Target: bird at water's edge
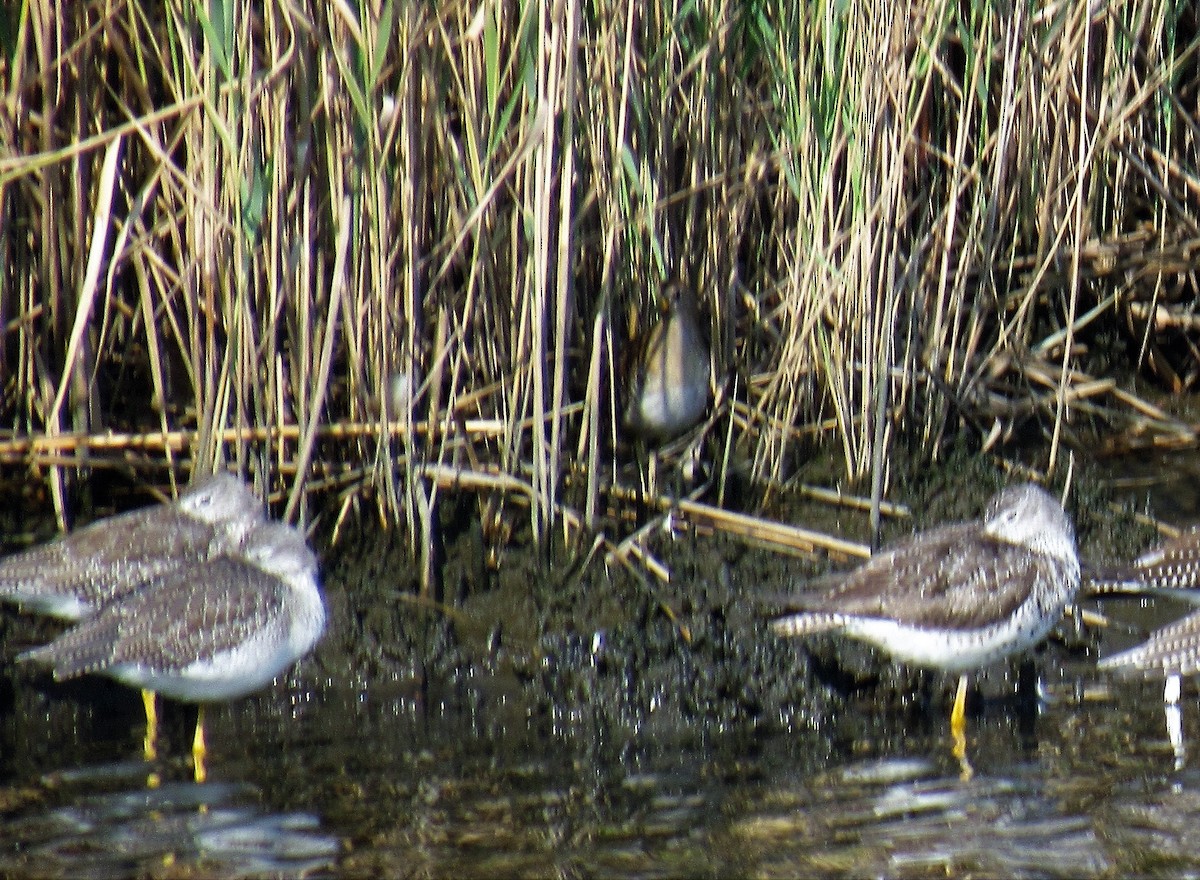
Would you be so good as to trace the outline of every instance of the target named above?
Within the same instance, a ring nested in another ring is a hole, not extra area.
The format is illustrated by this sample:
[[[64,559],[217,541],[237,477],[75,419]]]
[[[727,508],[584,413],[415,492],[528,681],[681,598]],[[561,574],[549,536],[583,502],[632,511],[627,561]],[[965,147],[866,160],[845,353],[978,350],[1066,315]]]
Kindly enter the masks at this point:
[[[919,533],[880,552],[850,574],[825,579],[791,600],[792,612],[774,620],[771,627],[780,635],[801,636],[835,631],[873,644],[898,661],[962,674],[1030,647],[1044,638],[1079,590],[1080,574],[1073,525],[1056,499],[1035,484],[1021,484],[1004,489],[990,500],[982,519],[947,525]],[[952,714],[952,728],[958,740],[964,728],[966,675],[961,676]]]
[[[198,479],[173,501],[147,507],[99,520],[50,542],[0,560],[0,600],[12,601],[27,610],[74,622],[92,615],[106,605],[139,591],[147,582],[197,565],[239,546],[248,531],[264,521],[263,505],[249,486],[232,474],[220,473]],[[144,690],[142,695],[147,719],[144,753],[147,760],[156,758],[157,717],[154,693]]]
[[[122,682],[182,701],[201,703],[231,700],[264,687],[314,647],[325,629],[324,605],[317,579],[317,559],[296,529],[280,523],[263,523],[249,531],[237,549],[192,567],[174,571],[148,582],[142,590],[103,608],[45,646],[25,652],[19,659],[49,665],[58,681],[92,673],[106,674]],[[194,746],[198,781],[203,779],[203,714],[201,705]]]
[[[1117,594],[1156,595],[1200,605],[1200,526],[1193,526],[1145,553],[1129,564],[1094,568],[1086,571],[1084,592],[1090,595],[1104,596]],[[1185,675],[1200,673],[1200,612],[1195,612],[1155,630],[1141,644],[1100,660],[1099,668],[1117,671]]]

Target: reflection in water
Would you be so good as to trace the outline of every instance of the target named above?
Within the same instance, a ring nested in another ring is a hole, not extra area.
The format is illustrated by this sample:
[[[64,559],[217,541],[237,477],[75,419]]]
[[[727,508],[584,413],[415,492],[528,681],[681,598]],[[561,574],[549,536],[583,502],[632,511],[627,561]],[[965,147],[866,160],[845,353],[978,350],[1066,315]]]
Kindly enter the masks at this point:
[[[249,785],[174,783],[154,789],[129,789],[99,794],[84,794],[91,783],[111,783],[116,775],[112,766],[62,776],[70,782],[59,792],[69,803],[12,821],[5,830],[5,839],[19,841],[19,849],[0,855],[0,875],[17,876],[119,877],[158,871],[168,868],[223,877],[294,876],[329,866],[339,851],[339,840],[321,831],[316,817],[303,813],[267,813],[253,805]],[[130,762],[121,766],[135,787],[144,776],[144,769]]]
[[[322,826],[318,812],[307,808],[303,792],[295,804],[269,790],[288,777],[299,753],[290,747],[306,705],[279,687],[249,710],[217,720],[229,725],[219,739],[218,754],[231,759],[215,770],[223,780],[207,784],[168,780],[190,777],[185,745],[194,710],[171,703],[168,710],[174,756],[151,764],[134,757],[140,753],[141,720],[136,696],[102,678],[40,693],[18,682],[0,716],[0,808],[5,819],[0,820],[0,875],[7,877],[83,877],[172,876],[255,877],[298,876],[334,866],[341,849],[341,839]],[[168,779],[154,788],[146,784],[149,777]]]
[[[120,704],[124,725],[56,724],[26,740],[11,737],[15,716],[5,717],[0,872],[5,876],[171,874],[252,877],[307,873],[337,877],[572,875],[940,876],[969,873],[1010,876],[1084,876],[1200,870],[1200,844],[1187,843],[1200,818],[1200,776],[1196,768],[1175,769],[1176,749],[1163,725],[1161,683],[1103,679],[1088,663],[1043,659],[1052,673],[1041,708],[1024,709],[992,697],[972,720],[971,756],[977,775],[964,783],[948,748],[944,712],[871,713],[869,692],[840,713],[788,729],[694,729],[685,718],[640,733],[582,709],[565,718],[531,713],[513,680],[479,677],[439,689],[397,685],[295,692],[282,688],[218,712],[213,722],[213,783],[166,782],[157,791],[144,789],[146,766],[136,759],[137,701]],[[1194,681],[1183,680],[1181,738],[1197,736]],[[189,714],[179,709],[169,739],[177,755],[185,754]],[[188,775],[182,759],[163,768],[168,780]],[[37,718],[31,712],[20,722],[26,735]]]
[[[640,715],[614,713],[589,698],[583,673],[578,699],[548,708],[516,676],[475,667],[431,677],[424,686],[380,679],[320,683],[314,663],[301,667],[298,679],[315,687],[282,686],[214,712],[211,723],[211,783],[182,783],[193,709],[168,705],[160,789],[145,789],[147,765],[139,760],[140,708],[135,695],[102,679],[44,692],[28,681],[0,681],[0,875],[17,877],[167,875],[227,877],[288,876],[644,876],[1093,876],[1200,873],[1200,769],[1185,746],[1200,726],[1195,679],[1184,678],[1172,728],[1164,724],[1162,680],[1134,681],[1100,674],[1090,658],[1052,645],[1036,659],[1045,684],[1040,699],[1011,700],[1012,683],[994,672],[971,720],[972,781],[962,781],[949,747],[944,705],[950,681],[937,679],[930,704],[882,701],[880,687],[868,684],[818,710],[732,722],[699,721],[658,704]]]
[[[1175,758],[1174,769],[1181,770],[1186,765],[1186,746],[1183,734],[1182,712],[1179,703],[1182,687],[1182,678],[1176,674],[1166,676],[1163,698],[1165,706],[1166,728]]]
[[[882,876],[980,873],[986,876],[1015,876],[1045,873],[1050,866],[1058,876],[1089,876],[1110,869],[1087,815],[1063,815],[1061,804],[1046,789],[1035,765],[1015,769],[1022,775],[960,780],[957,775],[943,775],[932,762],[883,758],[814,777],[793,788],[775,792],[772,810],[735,824],[730,832],[759,863],[757,868],[764,876],[808,876],[829,872]]]

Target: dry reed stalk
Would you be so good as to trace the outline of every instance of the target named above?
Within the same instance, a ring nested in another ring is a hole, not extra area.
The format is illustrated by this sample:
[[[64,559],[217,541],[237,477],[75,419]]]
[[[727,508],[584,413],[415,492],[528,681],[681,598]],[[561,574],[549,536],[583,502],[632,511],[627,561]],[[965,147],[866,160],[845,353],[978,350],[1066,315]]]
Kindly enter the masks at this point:
[[[844,492],[811,485],[800,485],[799,490],[802,495],[815,499],[834,506],[855,510],[869,510],[876,506],[882,515],[894,518],[911,518],[911,512],[906,505],[889,502],[877,502],[872,498],[865,498],[849,494]]]
[[[654,498],[645,500],[660,511],[666,513],[693,527],[747,540],[760,547],[810,558],[828,558],[838,561],[866,558],[871,555],[871,547],[802,527],[729,511],[689,499]],[[627,552],[629,547],[640,545],[651,530],[662,524],[656,521],[647,525],[624,542],[617,550],[617,556]],[[609,491],[617,507],[638,503],[638,494],[614,485]]]
[[[946,432],[962,425],[1001,442],[1023,417],[1043,420],[1052,464],[1084,417],[1128,427],[1127,443],[1195,444],[1196,431],[1085,368],[1088,348],[1101,333],[1133,333],[1138,354],[1182,389],[1198,372],[1175,363],[1162,334],[1185,333],[1199,229],[1194,88],[1186,74],[1200,52],[1193,12],[1169,3],[1003,10],[984,4],[740,4],[724,0],[536,4],[294,3],[65,4],[31,0],[4,48],[0,124],[0,416],[19,438],[160,434],[162,458],[257,472],[277,492],[289,475],[288,515],[305,517],[305,475],[338,425],[375,425],[334,446],[344,465],[364,468],[387,512],[428,549],[444,482],[428,469],[495,468],[534,487],[527,515],[541,536],[563,515],[564,454],[588,463],[582,518],[599,523],[602,492],[624,455],[616,401],[631,315],[645,328],[661,280],[679,274],[699,290],[711,324],[718,377],[737,374],[723,448],[745,450],[764,492],[782,484],[784,465],[810,444],[837,443],[847,479],[871,476],[874,499],[886,496],[896,436],[920,436],[934,456]],[[104,446],[78,443],[78,457],[22,446],[62,486]],[[499,492],[480,502],[485,521],[503,517],[508,499]]]

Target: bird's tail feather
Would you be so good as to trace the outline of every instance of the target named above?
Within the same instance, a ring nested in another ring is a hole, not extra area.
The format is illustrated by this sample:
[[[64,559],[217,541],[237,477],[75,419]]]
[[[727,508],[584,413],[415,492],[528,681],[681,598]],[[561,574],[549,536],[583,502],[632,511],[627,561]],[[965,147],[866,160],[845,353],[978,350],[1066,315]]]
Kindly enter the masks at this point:
[[[778,634],[784,636],[800,637],[839,630],[845,626],[845,615],[829,612],[803,612],[778,618],[771,622],[772,629]]]

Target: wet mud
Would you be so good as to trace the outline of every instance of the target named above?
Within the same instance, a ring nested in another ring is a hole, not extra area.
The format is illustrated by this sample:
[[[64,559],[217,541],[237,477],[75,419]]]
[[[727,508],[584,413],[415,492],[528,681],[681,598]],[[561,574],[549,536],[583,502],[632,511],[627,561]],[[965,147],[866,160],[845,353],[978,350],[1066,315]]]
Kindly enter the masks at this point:
[[[358,523],[331,554],[330,580],[345,591],[330,598],[333,623],[316,661],[332,676],[349,664],[365,682],[384,675],[422,687],[422,682],[465,683],[484,677],[508,689],[530,717],[585,719],[606,737],[664,734],[672,738],[736,732],[749,737],[800,728],[819,729],[829,716],[860,718],[865,725],[880,715],[908,714],[917,725],[929,719],[931,707],[949,707],[955,677],[898,666],[869,646],[832,635],[795,641],[773,635],[766,624],[781,599],[808,579],[843,566],[766,551],[724,534],[699,534],[678,519],[651,535],[647,548],[671,573],[667,582],[596,555],[579,563],[591,539],[582,537],[575,548],[556,547],[549,561],[517,532],[515,545],[500,548],[501,565],[489,570],[471,510],[477,499],[461,498],[444,518],[437,594],[421,598],[414,557],[396,532],[380,531],[374,523]],[[884,522],[883,544],[939,523],[977,516],[990,494],[1014,479],[981,459],[960,458],[909,482],[891,497],[910,506],[912,517]],[[974,677],[973,706],[995,701],[1033,702],[1036,675],[1063,658],[1094,657],[1098,637],[1067,618],[1044,647]],[[1083,552],[1095,559],[1127,558],[1153,540],[1153,531],[1110,509],[1111,494],[1082,479],[1074,485],[1072,510]],[[857,540],[869,541],[867,514],[792,497],[766,515]]]
[[[671,572],[668,582],[587,552],[593,540],[538,550],[517,523],[508,545],[488,547],[478,526],[480,498],[465,494],[443,500],[432,590],[422,595],[416,558],[400,531],[368,518],[345,524],[335,547],[319,519],[314,540],[322,559],[330,629],[316,651],[273,689],[211,712],[214,786],[187,787],[186,750],[195,709],[167,704],[162,792],[148,792],[137,752],[141,703],[136,693],[100,677],[60,687],[10,662],[19,650],[53,636],[59,625],[8,610],[0,615],[4,665],[0,682],[0,819],[15,848],[0,857],[4,874],[272,876],[312,871],[332,876],[726,875],[750,870],[761,875],[892,873],[880,852],[907,865],[904,876],[944,875],[946,870],[1042,874],[1055,863],[1069,876],[1145,868],[1164,856],[1153,831],[1130,825],[1123,813],[1081,809],[1113,785],[1130,786],[1147,765],[1168,765],[1154,683],[1107,686],[1093,666],[1107,640],[1132,639],[1170,609],[1118,602],[1133,624],[1113,635],[1065,619],[1045,646],[972,677],[970,751],[978,783],[965,785],[945,737],[953,677],[903,668],[860,643],[834,637],[794,640],[775,637],[765,624],[771,606],[802,581],[840,566],[769,552],[726,535],[698,533],[680,521],[652,533],[646,548]],[[988,495],[1015,478],[984,459],[962,457],[903,481],[889,496],[910,506],[912,517],[885,522],[883,543],[938,523],[977,515]],[[1085,556],[1127,559],[1155,539],[1103,485],[1104,473],[1079,469],[1069,503]],[[766,515],[859,540],[869,540],[866,514],[795,496]],[[1155,824],[1190,814],[1173,800],[1151,810]],[[998,817],[1010,825],[985,839],[969,829]],[[1123,844],[1101,847],[1098,831]],[[1193,864],[1175,852],[1169,865]]]

